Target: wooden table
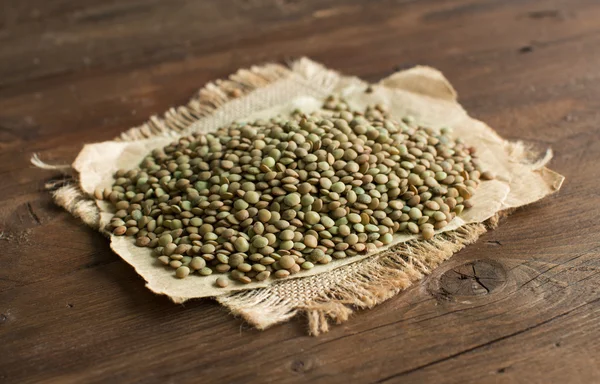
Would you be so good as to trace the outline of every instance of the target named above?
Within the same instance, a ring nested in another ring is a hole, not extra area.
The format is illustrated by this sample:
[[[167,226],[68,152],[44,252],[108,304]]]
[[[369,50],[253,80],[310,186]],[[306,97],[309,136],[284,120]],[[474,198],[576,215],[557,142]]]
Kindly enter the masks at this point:
[[[320,1],[275,0],[171,1],[146,0],[16,1],[0,0],[0,332],[0,383],[187,382],[209,383],[274,382],[362,383],[367,382],[462,382],[587,383],[600,381],[600,297],[599,222],[600,192],[600,3],[594,0]],[[110,251],[106,239],[54,205],[43,184],[59,174],[34,168],[28,163],[32,152],[51,163],[69,163],[85,143],[107,140],[171,106],[182,104],[204,83],[256,63],[284,60],[305,55],[343,72],[374,81],[399,69],[422,63],[441,69],[457,88],[461,101],[473,116],[489,123],[505,138],[525,140],[543,148],[551,146],[556,154],[550,166],[568,178],[559,194],[517,211],[498,228],[452,258],[421,284],[373,309],[356,314],[350,321],[317,338],[306,336],[306,319],[299,318],[264,332],[254,330],[209,299],[176,305],[144,288],[142,278]]]

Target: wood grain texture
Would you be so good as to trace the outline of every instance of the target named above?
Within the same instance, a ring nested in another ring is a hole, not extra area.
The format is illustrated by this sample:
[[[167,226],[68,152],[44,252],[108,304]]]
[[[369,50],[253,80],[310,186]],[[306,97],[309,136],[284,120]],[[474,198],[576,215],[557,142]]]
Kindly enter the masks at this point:
[[[360,1],[228,0],[218,1],[98,0],[0,1],[0,273],[0,383],[204,382],[229,383],[262,382],[370,383],[419,382],[480,383],[583,383],[600,381],[600,226],[598,220],[600,166],[600,4],[594,0],[398,0]],[[491,124],[504,138],[528,140],[542,148],[552,146],[556,155],[550,166],[568,178],[559,194],[518,210],[497,228],[444,264],[421,284],[373,309],[356,314],[351,321],[318,338],[305,336],[306,319],[300,318],[264,332],[253,330],[209,299],[176,305],[149,292],[133,270],[111,253],[106,240],[55,206],[43,188],[45,182],[61,176],[31,167],[29,157],[35,151],[48,162],[69,163],[85,143],[106,140],[172,106],[184,103],[202,84],[258,62],[284,60],[304,55],[346,73],[374,81],[400,68],[426,63],[442,70],[457,89],[462,103],[472,115]]]

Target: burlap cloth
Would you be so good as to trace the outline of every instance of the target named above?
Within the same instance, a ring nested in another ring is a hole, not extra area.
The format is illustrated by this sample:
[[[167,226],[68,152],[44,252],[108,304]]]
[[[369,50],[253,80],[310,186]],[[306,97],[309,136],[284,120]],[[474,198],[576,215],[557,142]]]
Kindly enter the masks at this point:
[[[355,308],[369,308],[391,297],[422,278],[464,246],[475,241],[487,228],[495,226],[500,215],[540,199],[560,189],[564,177],[544,167],[551,157],[550,149],[542,156],[521,143],[505,141],[484,123],[470,118],[458,103],[456,92],[439,71],[426,67],[417,67],[396,73],[371,86],[355,77],[346,77],[304,58],[285,66],[270,64],[239,71],[226,80],[208,84],[185,106],[169,109],[162,118],[153,117],[144,125],[130,129],[113,141],[86,145],[71,166],[56,167],[45,164],[34,156],[33,164],[45,168],[60,169],[72,176],[53,192],[55,201],[84,222],[110,237],[112,249],[137,270],[154,293],[168,295],[176,304],[192,298],[210,296],[260,330],[286,320],[301,312],[308,316],[310,333],[315,335],[328,330],[329,321],[344,322]],[[118,168],[135,168],[151,149],[167,145],[178,136],[192,132],[209,132],[237,120],[250,120],[288,113],[297,108],[307,113],[319,108],[324,98],[333,93],[341,95],[354,109],[363,110],[365,106],[380,103],[387,105],[393,118],[412,115],[423,125],[435,128],[450,127],[470,144],[476,146],[484,169],[496,173],[497,179],[481,184],[473,200],[476,206],[454,220],[431,240],[423,241],[411,235],[397,235],[391,245],[372,254],[343,259],[302,272],[285,280],[269,280],[246,285],[236,283],[225,289],[214,287],[214,277],[191,276],[182,280],[175,278],[173,272],[157,264],[149,249],[136,247],[132,238],[113,236],[103,229],[114,213],[106,202],[93,200],[94,188],[112,186],[112,175]]]

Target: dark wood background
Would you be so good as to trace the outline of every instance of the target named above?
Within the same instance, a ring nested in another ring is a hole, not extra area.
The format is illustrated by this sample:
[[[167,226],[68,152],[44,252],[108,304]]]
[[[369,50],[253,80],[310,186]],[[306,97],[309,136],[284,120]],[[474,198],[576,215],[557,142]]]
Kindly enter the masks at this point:
[[[170,1],[146,0],[0,0],[0,383],[41,382],[181,382],[224,383],[309,381],[323,383],[456,382],[600,383],[600,224],[600,2],[593,0],[493,0],[315,1],[274,0]],[[341,71],[375,81],[398,69],[426,63],[442,70],[459,91],[461,101],[472,115],[491,124],[504,138],[525,140],[556,151],[551,167],[568,177],[559,194],[517,211],[498,228],[452,258],[421,284],[373,309],[356,314],[350,321],[317,338],[306,336],[306,319],[299,318],[264,332],[255,331],[209,299],[176,305],[145,290],[143,281],[110,250],[105,239],[55,206],[42,186],[58,174],[33,168],[28,160],[35,151],[47,162],[69,163],[85,143],[107,140],[152,115],[185,102],[202,84],[258,62],[286,60],[303,54]]]

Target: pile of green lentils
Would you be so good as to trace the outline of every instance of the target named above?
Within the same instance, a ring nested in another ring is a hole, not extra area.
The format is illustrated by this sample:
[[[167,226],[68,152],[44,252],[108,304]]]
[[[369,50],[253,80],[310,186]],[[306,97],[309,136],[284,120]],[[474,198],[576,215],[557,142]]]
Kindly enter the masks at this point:
[[[234,123],[213,133],[188,135],[161,149],[153,150],[136,169],[117,171],[113,187],[95,191],[95,198],[109,200],[117,210],[108,228],[115,236],[134,236],[136,246],[151,248],[160,262],[174,269],[176,277],[183,278],[195,273],[202,276],[226,273],[215,280],[217,286],[226,287],[232,279],[243,283],[265,280],[271,276],[281,278],[339,259],[366,253],[392,242],[394,232],[421,234],[423,239],[432,239],[435,230],[445,227],[454,217],[472,206],[470,199],[481,181],[494,178],[489,172],[481,172],[474,148],[466,145],[461,138],[452,139],[450,129],[435,130],[419,126],[410,117],[394,122],[381,105],[369,107],[363,112],[354,111],[343,101],[330,96],[320,111],[307,115],[295,111],[291,116],[245,123]]]

